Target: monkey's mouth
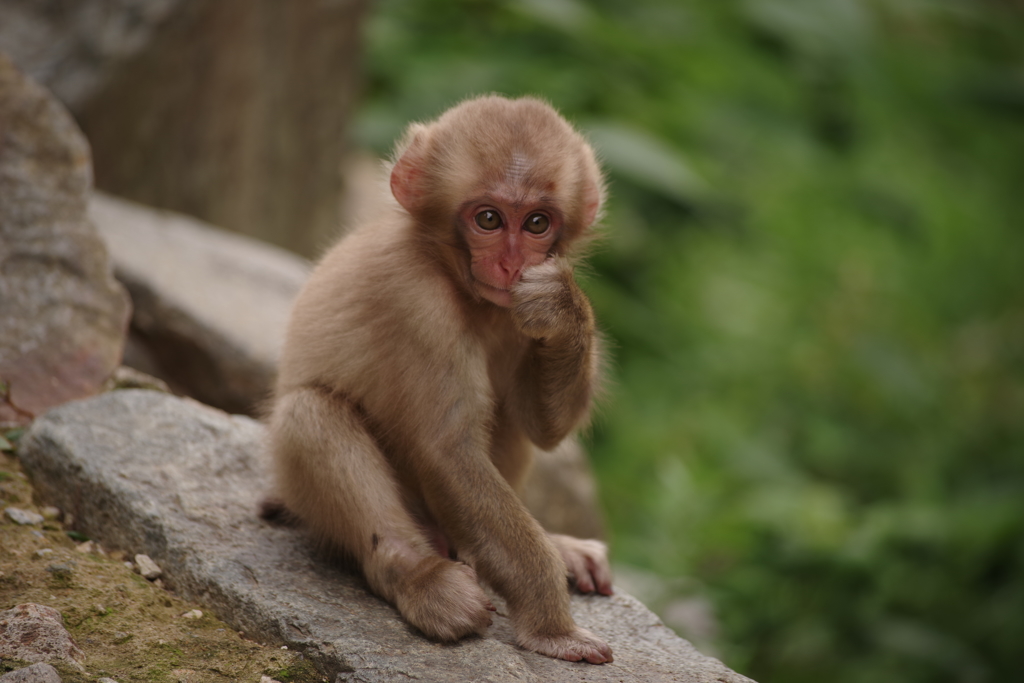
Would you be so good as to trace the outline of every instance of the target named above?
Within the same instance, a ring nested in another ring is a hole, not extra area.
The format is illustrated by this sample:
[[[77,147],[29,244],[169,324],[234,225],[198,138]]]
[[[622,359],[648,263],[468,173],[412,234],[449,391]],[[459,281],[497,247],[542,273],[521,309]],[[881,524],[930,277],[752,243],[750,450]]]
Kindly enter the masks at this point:
[[[512,303],[512,298],[510,289],[498,287],[487,283],[479,279],[474,279],[477,291],[480,296],[490,302],[505,308],[511,307]]]

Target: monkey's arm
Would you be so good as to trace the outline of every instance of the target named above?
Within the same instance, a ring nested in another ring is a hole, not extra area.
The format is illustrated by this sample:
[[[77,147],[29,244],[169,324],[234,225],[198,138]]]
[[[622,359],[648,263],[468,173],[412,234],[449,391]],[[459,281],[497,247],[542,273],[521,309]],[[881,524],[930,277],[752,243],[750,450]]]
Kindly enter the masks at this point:
[[[525,271],[513,291],[512,317],[519,330],[533,339],[530,352],[520,368],[518,385],[527,389],[516,396],[515,406],[528,437],[543,450],[553,448],[587,417],[596,387],[599,362],[599,348],[592,309],[588,300],[575,281],[571,266],[565,258],[555,257]]]
[[[569,594],[566,588],[566,566],[556,545],[529,513],[511,487],[491,462],[481,444],[486,442],[485,429],[466,429],[464,425],[477,424],[474,416],[459,415],[463,409],[472,411],[471,402],[453,401],[445,412],[451,427],[422,458],[417,459],[424,498],[431,513],[464,557],[485,581],[505,599],[519,644],[525,648],[570,661],[586,660],[593,663],[612,661],[611,649],[602,640],[575,624],[570,612]]]
[[[450,362],[420,366],[415,381],[384,403],[368,403],[369,412],[392,428],[381,436],[388,442],[397,471],[409,474],[431,516],[467,563],[506,600],[519,645],[554,657],[598,663],[611,660],[611,649],[602,641],[576,625],[571,616],[565,564],[557,547],[527,510],[490,458],[492,405],[485,355],[465,335],[456,341],[456,353],[444,342],[450,338],[435,326],[418,336],[423,344],[416,351],[432,358],[447,357]],[[391,367],[377,369],[408,379],[409,369],[396,351]],[[381,410],[395,411],[384,416]]]

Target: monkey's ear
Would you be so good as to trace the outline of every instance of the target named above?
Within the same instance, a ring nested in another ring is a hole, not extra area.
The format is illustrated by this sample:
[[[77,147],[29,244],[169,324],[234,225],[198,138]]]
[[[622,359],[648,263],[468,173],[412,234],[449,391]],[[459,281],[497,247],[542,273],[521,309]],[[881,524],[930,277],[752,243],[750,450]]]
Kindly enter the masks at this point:
[[[425,153],[428,134],[427,127],[421,124],[412,124],[408,128],[402,143],[398,147],[397,159],[392,168],[390,179],[390,185],[392,193],[401,206],[411,213],[423,206],[427,191],[425,168],[426,164]]]
[[[592,225],[600,218],[606,192],[597,166],[594,162],[594,170],[589,175],[582,193],[583,201],[583,213],[584,219],[583,224],[586,228]]]

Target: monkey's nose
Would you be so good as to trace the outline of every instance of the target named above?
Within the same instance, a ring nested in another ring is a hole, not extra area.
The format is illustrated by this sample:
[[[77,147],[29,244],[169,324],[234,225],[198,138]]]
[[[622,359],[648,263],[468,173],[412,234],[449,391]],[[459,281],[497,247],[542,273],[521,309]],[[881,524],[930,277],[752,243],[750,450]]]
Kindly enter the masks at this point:
[[[522,263],[517,263],[501,262],[499,265],[504,276],[506,287],[510,287],[518,282],[520,278],[522,270]]]

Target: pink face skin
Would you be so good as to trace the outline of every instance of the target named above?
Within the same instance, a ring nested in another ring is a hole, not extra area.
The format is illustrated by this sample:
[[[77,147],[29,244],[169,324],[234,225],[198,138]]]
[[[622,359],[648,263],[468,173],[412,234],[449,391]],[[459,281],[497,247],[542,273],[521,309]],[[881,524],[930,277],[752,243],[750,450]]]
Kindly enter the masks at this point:
[[[511,289],[519,280],[524,269],[541,263],[545,260],[561,229],[561,216],[546,202],[512,201],[492,194],[466,203],[460,214],[462,228],[471,253],[471,272],[475,290],[483,298],[501,307],[512,306]]]

